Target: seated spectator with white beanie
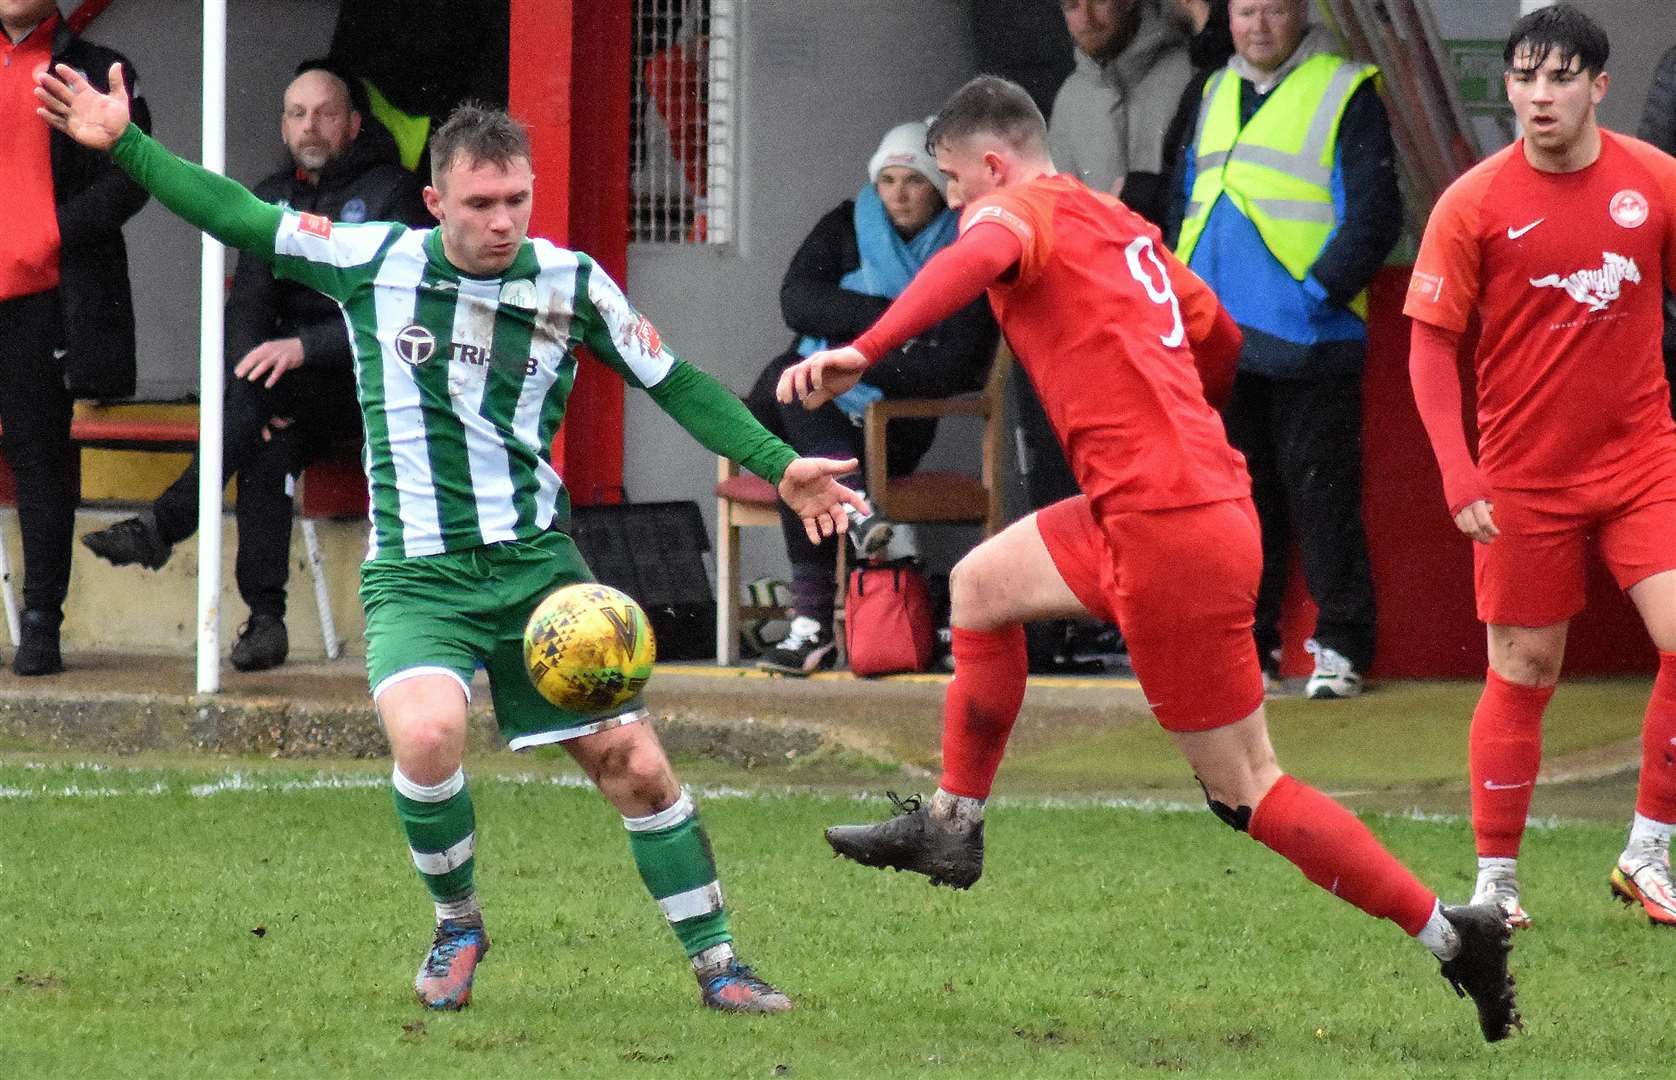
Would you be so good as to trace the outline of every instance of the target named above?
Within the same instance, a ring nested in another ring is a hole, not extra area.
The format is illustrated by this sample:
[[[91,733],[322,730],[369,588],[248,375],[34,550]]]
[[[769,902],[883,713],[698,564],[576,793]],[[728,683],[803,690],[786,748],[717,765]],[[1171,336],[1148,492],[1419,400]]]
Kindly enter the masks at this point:
[[[774,397],[781,370],[816,350],[846,344],[872,324],[936,252],[956,238],[958,217],[944,204],[944,181],[925,145],[926,123],[912,120],[889,130],[868,163],[868,181],[857,194],[823,216],[795,254],[781,286],[782,316],[795,336],[789,348],[767,364],[747,399],[748,407],[765,426],[803,454],[859,459],[864,451],[861,423],[868,402],[881,398],[940,397],[979,389],[986,377],[998,334],[986,301],[982,298],[880,360],[856,388],[811,412],[798,403],[782,406]],[[761,668],[803,676],[833,664],[836,537],[811,545],[798,519],[781,515],[792,572],[794,617],[788,637],[762,657]],[[936,420],[910,420],[891,423],[887,447],[889,473],[911,473],[934,440]],[[869,519],[848,533],[861,556],[873,555],[889,539],[888,523]],[[859,488],[859,474],[841,481]]]

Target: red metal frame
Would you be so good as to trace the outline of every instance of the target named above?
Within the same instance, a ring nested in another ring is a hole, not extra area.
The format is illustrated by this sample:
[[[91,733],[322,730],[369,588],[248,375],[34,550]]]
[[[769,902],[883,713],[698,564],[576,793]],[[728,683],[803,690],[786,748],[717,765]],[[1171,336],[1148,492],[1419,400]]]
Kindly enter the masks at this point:
[[[537,185],[531,232],[590,255],[621,284],[626,276],[628,193],[628,138],[632,12],[628,0],[511,0],[510,111],[530,128]],[[623,501],[623,383],[600,363],[583,364],[571,395],[566,420],[553,449],[575,505],[614,503]]]

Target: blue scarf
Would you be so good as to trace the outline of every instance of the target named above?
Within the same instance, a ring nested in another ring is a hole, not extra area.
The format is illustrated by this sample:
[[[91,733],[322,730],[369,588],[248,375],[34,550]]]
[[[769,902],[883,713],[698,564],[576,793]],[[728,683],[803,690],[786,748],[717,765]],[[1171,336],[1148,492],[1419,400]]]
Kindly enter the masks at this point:
[[[861,264],[841,278],[840,286],[858,293],[893,299],[899,295],[928,260],[957,237],[958,215],[945,207],[911,239],[905,241],[895,228],[875,187],[868,183],[856,197],[853,218]],[[868,403],[881,397],[883,392],[863,382],[834,400],[858,424]],[[797,353],[806,357],[829,346],[826,340],[804,335],[797,344]]]

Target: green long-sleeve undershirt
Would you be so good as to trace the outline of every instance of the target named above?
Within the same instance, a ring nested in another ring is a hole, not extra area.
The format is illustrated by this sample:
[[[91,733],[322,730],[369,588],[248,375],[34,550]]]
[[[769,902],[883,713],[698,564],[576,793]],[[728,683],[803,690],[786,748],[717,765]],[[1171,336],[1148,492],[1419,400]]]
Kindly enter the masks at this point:
[[[777,484],[789,464],[798,456],[795,450],[761,426],[739,399],[709,374],[684,361],[678,361],[667,376],[647,391],[660,407],[707,449],[738,462],[742,467]]]
[[[111,150],[114,161],[169,210],[228,246],[269,259],[274,258],[274,243],[284,212],[277,206],[264,202],[235,181],[179,158],[131,123]]]

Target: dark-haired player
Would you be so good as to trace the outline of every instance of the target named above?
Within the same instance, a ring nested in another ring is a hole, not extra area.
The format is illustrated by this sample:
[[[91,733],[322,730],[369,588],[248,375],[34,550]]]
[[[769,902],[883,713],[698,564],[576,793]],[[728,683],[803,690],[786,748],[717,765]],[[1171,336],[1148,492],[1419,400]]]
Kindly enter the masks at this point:
[[[1676,926],[1676,899],[1667,854],[1676,816],[1676,439],[1661,358],[1661,284],[1676,281],[1676,161],[1644,142],[1599,128],[1594,111],[1608,90],[1606,35],[1585,14],[1562,3],[1519,20],[1505,46],[1506,91],[1525,134],[1462,176],[1441,197],[1426,230],[1404,310],[1414,319],[1411,352],[1413,390],[1441,468],[1448,507],[1459,530],[1474,539],[1477,614],[1488,626],[1489,671],[1470,729],[1469,767],[1479,875],[1474,902],[1498,901],[1516,926],[1530,923],[1521,903],[1516,862],[1541,756],[1541,717],[1560,674],[1569,620],[1584,607],[1587,552],[1594,547],[1638,609],[1662,659],[1644,721],[1638,797],[1629,839],[1610,876],[1615,894],[1641,904],[1653,923]],[[1475,465],[1464,438],[1456,360],[1460,337],[1474,311],[1483,325],[1476,351],[1479,456]]]

